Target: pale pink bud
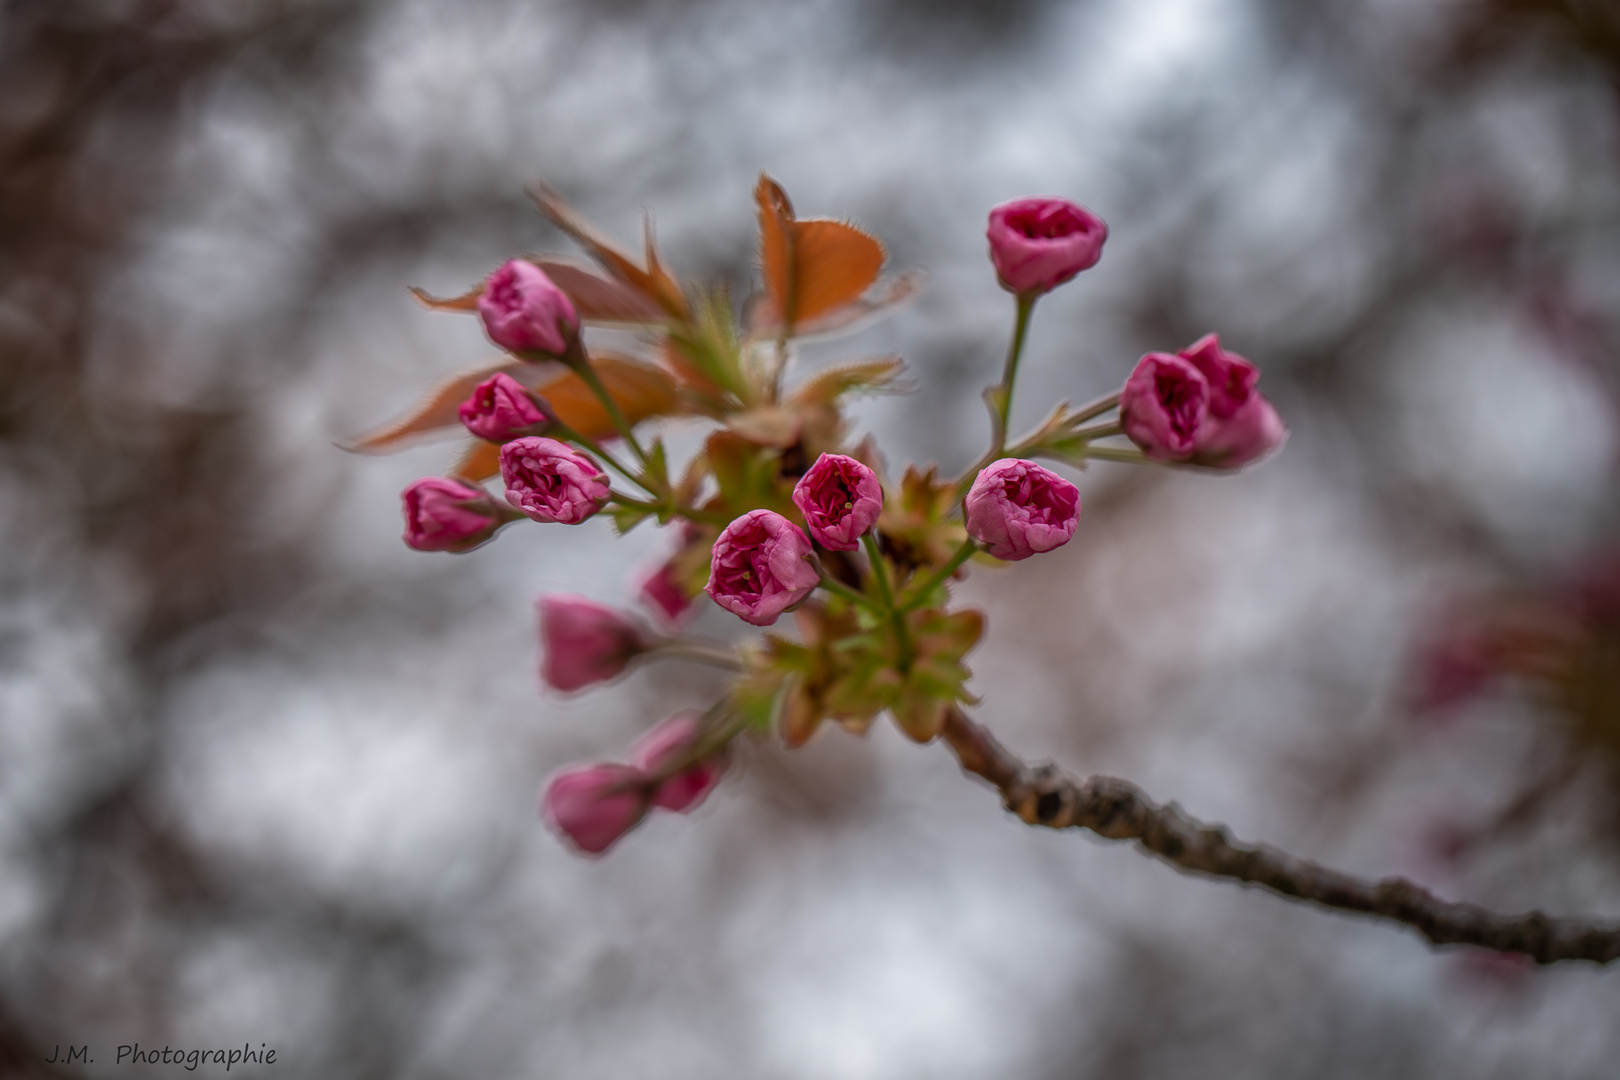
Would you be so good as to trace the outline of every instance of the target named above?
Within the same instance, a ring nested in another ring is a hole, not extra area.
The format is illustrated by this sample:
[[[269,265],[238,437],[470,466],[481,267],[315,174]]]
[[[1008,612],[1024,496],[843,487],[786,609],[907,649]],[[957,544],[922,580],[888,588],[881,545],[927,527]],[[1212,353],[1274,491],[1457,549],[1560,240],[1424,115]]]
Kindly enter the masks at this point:
[[[999,205],[990,212],[987,234],[992,262],[1003,287],[1016,294],[1038,294],[1047,292],[1097,263],[1108,232],[1105,222],[1075,203],[1061,198],[1027,197]]]
[[[453,479],[437,477],[417,479],[402,491],[402,506],[405,524],[404,542],[415,550],[461,552],[484,543],[502,523],[502,514],[496,503],[482,487]]]
[[[1165,461],[1184,461],[1191,458],[1207,435],[1210,425],[1210,387],[1205,377],[1193,363],[1179,356],[1165,353],[1151,353],[1143,356],[1121,392],[1120,414],[1122,430],[1149,458]]]
[[[458,413],[462,423],[473,435],[491,442],[502,443],[526,433],[540,434],[530,429],[546,426],[554,419],[516,379],[503,372],[498,372],[477,386],[469,398],[459,406]]]
[[[618,610],[580,596],[547,594],[540,597],[537,606],[543,655],[541,674],[547,684],[560,691],[570,692],[617,677],[634,658],[647,651],[650,646],[641,626]]]
[[[649,798],[641,773],[632,767],[614,763],[596,763],[568,767],[556,774],[548,784],[541,799],[540,813],[550,826],[565,837],[582,852],[594,855],[601,854],[641,821],[649,806]]]
[[[724,529],[713,546],[710,577],[705,589],[716,603],[755,626],[772,625],[783,612],[804,600],[819,584],[819,574],[809,561],[814,549],[802,530],[779,514],[760,508],[737,518]]]
[[[610,480],[591,457],[551,438],[530,436],[516,439],[501,446],[500,469],[508,502],[530,518],[538,521],[577,524],[597,513],[609,500]]]
[[[804,515],[812,538],[828,550],[850,551],[859,547],[861,537],[877,520],[883,506],[883,494],[874,471],[856,459],[843,455],[823,453],[797,484],[792,495],[793,501]]]
[[[1287,429],[1273,406],[1256,388],[1259,377],[1259,369],[1243,356],[1222,349],[1217,335],[1212,333],[1176,354],[1195,366],[1206,379],[1209,389],[1209,414],[1204,433],[1191,460],[1197,464],[1221,468],[1238,468],[1268,454],[1286,439]]]
[[[1060,547],[1073,536],[1080,512],[1080,494],[1073,483],[1030,461],[1010,458],[997,461],[980,472],[965,499],[965,525],[970,536],[985,546],[989,554],[1001,560],[1016,561]]]
[[[538,354],[556,359],[568,355],[577,340],[580,320],[571,299],[537,266],[525,260],[513,259],[491,274],[477,303],[480,316],[491,341],[517,354]]]
[[[633,743],[629,754],[631,764],[645,773],[655,773],[688,753],[700,735],[697,713],[681,713],[662,721]],[[653,806],[677,812],[689,812],[701,804],[718,782],[727,764],[726,754],[722,750],[707,755],[659,784],[652,794]]]

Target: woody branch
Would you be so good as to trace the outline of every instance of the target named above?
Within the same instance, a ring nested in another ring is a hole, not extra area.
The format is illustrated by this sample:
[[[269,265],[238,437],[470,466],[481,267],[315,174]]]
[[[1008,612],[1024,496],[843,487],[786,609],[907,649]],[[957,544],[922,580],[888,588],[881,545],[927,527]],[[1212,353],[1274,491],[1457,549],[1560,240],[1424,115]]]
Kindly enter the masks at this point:
[[[1335,910],[1369,915],[1410,926],[1436,945],[1464,944],[1523,954],[1544,965],[1565,960],[1587,960],[1602,964],[1620,959],[1620,926],[1551,917],[1540,912],[1506,916],[1470,904],[1447,902],[1399,877],[1368,882],[1265,845],[1249,846],[1234,841],[1223,826],[1201,823],[1172,803],[1160,806],[1130,782],[1104,775],[1077,780],[1051,764],[1031,766],[1012,754],[990,732],[954,707],[949,711],[942,735],[966,771],[987,780],[1001,792],[1007,808],[1029,824],[1055,828],[1086,828],[1107,839],[1129,841],[1183,871],[1258,885],[1283,896]]]

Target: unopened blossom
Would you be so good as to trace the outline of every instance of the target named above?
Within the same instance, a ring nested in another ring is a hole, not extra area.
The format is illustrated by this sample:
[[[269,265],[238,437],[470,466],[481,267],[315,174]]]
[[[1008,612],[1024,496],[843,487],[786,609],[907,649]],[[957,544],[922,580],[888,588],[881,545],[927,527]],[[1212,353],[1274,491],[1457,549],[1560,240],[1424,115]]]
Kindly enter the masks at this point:
[[[645,774],[657,775],[671,764],[689,755],[701,734],[696,713],[675,714],[650,729],[633,744],[630,751],[630,764]],[[661,782],[653,789],[652,804],[660,808],[677,812],[688,812],[701,804],[718,782],[728,762],[723,749],[705,755]]]
[[[970,536],[985,546],[989,554],[1001,560],[1016,561],[1060,547],[1073,536],[1080,512],[1080,495],[1074,484],[1031,461],[1010,458],[997,461],[980,472],[965,499],[965,525]]]
[[[502,347],[520,355],[559,358],[569,355],[578,339],[579,317],[572,301],[539,267],[526,260],[514,259],[504,264],[490,276],[477,303],[479,314],[490,339]]]
[[[1256,387],[1259,377],[1259,369],[1245,357],[1223,349],[1216,334],[1210,333],[1176,355],[1194,365],[1205,378],[1209,389],[1207,422],[1191,460],[1197,464],[1223,468],[1238,468],[1272,452],[1286,439],[1287,430],[1276,410]]]
[[[1109,231],[1100,218],[1067,199],[1044,197],[1027,197],[1001,204],[990,211],[987,233],[991,258],[1002,287],[1021,295],[1036,295],[1047,292],[1096,264]]]
[[[810,535],[818,543],[830,550],[849,551],[859,547],[861,536],[874,524],[882,510],[883,494],[874,471],[856,459],[844,455],[823,453],[797,484],[792,495],[794,503],[804,515]]]
[[[503,522],[503,516],[497,504],[482,487],[459,480],[440,477],[428,477],[415,480],[403,490],[401,496],[405,528],[403,538],[406,544],[415,550],[459,552],[467,550],[487,540]]]
[[[500,472],[506,487],[506,498],[519,511],[536,521],[576,524],[597,513],[608,501],[610,494],[609,478],[591,457],[555,439],[528,435],[506,443],[500,451]]]
[[[1149,353],[1140,360],[1121,393],[1120,418],[1123,431],[1150,458],[1163,461],[1187,461],[1197,452],[1211,430],[1210,405],[1211,394],[1208,380],[1193,362],[1173,354]]]
[[[553,777],[542,795],[540,813],[550,826],[565,837],[580,851],[595,855],[604,852],[639,823],[649,808],[649,793],[641,772],[630,766],[614,763],[594,763],[567,767]]]
[[[819,574],[808,558],[814,553],[808,537],[797,526],[772,510],[758,509],[737,518],[724,529],[713,546],[710,575],[706,590],[716,603],[755,626],[772,625],[783,612],[804,600],[819,584]]]
[[[638,592],[639,600],[664,623],[672,627],[679,626],[689,618],[695,607],[695,597],[688,593],[677,578],[675,566],[672,561],[665,561],[641,580]]]
[[[542,649],[541,677],[551,687],[567,693],[617,677],[632,660],[650,649],[650,644],[642,627],[623,612],[581,596],[549,594],[540,597],[537,605]]]
[[[477,386],[467,400],[458,407],[458,414],[462,423],[473,435],[491,442],[506,442],[534,429],[546,425],[553,419],[522,384],[505,372],[498,372]]]

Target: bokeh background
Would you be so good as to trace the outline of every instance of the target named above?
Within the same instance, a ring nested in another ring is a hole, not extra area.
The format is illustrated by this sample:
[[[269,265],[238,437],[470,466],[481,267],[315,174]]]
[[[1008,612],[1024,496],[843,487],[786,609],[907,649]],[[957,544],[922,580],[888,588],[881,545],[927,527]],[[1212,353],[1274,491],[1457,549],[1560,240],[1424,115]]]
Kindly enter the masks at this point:
[[[975,577],[960,592],[988,612],[991,633],[974,657],[980,717],[1025,757],[1126,776],[1208,820],[1367,875],[1403,873],[1445,894],[1505,908],[1620,916],[1614,739],[1514,687],[1434,712],[1413,709],[1414,656],[1457,599],[1561,589],[1620,537],[1620,17],[1601,0],[954,0],[707,0],[8,0],[0,6],[0,1074],[33,1077],[171,1075],[177,1068],[113,1066],[117,1045],[277,1048],[276,1077],[1612,1077],[1620,1052],[1620,970],[1535,969],[1175,872],[1124,847],[1021,827],[939,747],[915,747],[881,724],[864,741],[830,729],[797,753],[758,745],[700,813],[652,819],[600,862],[574,858],[534,818],[535,791],[563,763],[618,754],[648,723],[714,694],[710,674],[658,666],[575,700],[540,693],[532,603],[545,590],[628,603],[634,571],[669,543],[650,529],[613,541],[609,525],[515,528],[467,558],[411,553],[399,542],[398,488],[449,463],[448,445],[365,459],[333,445],[410,403],[427,383],[490,354],[475,321],[418,309],[405,287],[457,292],[514,252],[567,248],[523,194],[542,177],[613,234],[632,240],[651,207],[667,257],[684,276],[745,291],[753,268],[752,181],[768,169],[807,215],[851,217],[888,242],[893,266],[926,268],[928,292],[889,319],[800,359],[899,351],[917,392],[856,407],[890,459],[966,467],[986,438],[979,388],[995,379],[1012,312],[984,257],[985,210],[1024,193],[1076,197],[1111,223],[1104,261],[1040,305],[1014,413],[1025,422],[1117,387],[1143,351],[1181,347],[1210,329],[1255,361],[1294,434],[1279,457],[1234,477],[1094,466],[1079,534],[1063,552]],[[91,1044],[94,1066],[44,1063],[66,1044]],[[722,638],[746,629],[710,609],[697,628]]]

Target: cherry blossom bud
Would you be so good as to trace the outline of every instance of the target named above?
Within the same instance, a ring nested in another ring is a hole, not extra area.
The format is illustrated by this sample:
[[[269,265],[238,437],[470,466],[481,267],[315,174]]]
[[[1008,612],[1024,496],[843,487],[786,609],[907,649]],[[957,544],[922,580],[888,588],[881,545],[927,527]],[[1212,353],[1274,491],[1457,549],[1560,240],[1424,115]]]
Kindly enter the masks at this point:
[[[1287,429],[1273,406],[1256,388],[1259,377],[1259,369],[1245,357],[1222,349],[1217,335],[1212,333],[1187,348],[1178,351],[1177,355],[1195,366],[1205,378],[1209,388],[1209,414],[1205,431],[1191,460],[1197,464],[1221,468],[1238,468],[1268,454],[1286,439]]]
[[[490,495],[480,486],[449,478],[429,477],[416,480],[402,491],[402,506],[405,523],[404,541],[411,548],[422,551],[464,552],[486,541],[503,522],[502,512]]]
[[[1073,202],[1061,198],[1029,197],[999,205],[990,212],[987,232],[991,257],[1002,287],[1021,295],[1039,295],[1056,287],[1097,263],[1108,232],[1105,222]]]
[[[503,372],[498,372],[477,386],[470,397],[459,406],[458,413],[462,423],[474,436],[491,442],[503,443],[526,433],[538,435],[556,418],[514,378]]]
[[[722,532],[713,546],[710,577],[705,589],[716,603],[755,626],[772,625],[783,612],[804,600],[819,584],[819,574],[809,560],[814,550],[803,531],[779,514],[760,508],[735,519]]]
[[[570,298],[537,266],[525,260],[513,259],[491,274],[477,303],[479,313],[489,337],[498,345],[520,355],[562,358],[569,354],[576,344],[579,330],[579,316]]]
[[[668,625],[674,627],[682,625],[689,617],[694,609],[694,597],[688,594],[676,577],[675,568],[673,562],[666,562],[661,564],[641,581],[638,594],[641,602]]]
[[[508,442],[500,450],[500,469],[508,501],[522,513],[537,521],[576,524],[594,515],[607,503],[610,493],[609,479],[591,457],[551,438],[530,436]]]
[[[856,459],[842,455],[824,453],[796,484],[792,497],[795,504],[805,516],[810,536],[828,550],[854,551],[860,545],[860,538],[876,521],[882,509],[883,494],[874,471]]]
[[[700,734],[697,713],[681,713],[667,719],[648,731],[632,745],[629,756],[632,765],[647,774],[658,773],[668,764],[688,754]],[[659,784],[652,794],[652,805],[676,812],[689,812],[701,804],[718,782],[727,764],[726,753],[722,750],[707,755]]]
[[[560,691],[570,692],[617,677],[632,660],[651,647],[641,626],[618,610],[580,596],[548,594],[539,598],[538,609],[543,657],[541,675],[546,684]]]
[[[540,812],[549,825],[582,852],[598,856],[639,823],[649,807],[649,797],[641,772],[633,767],[614,763],[596,763],[567,767],[552,778],[541,797]]]
[[[1203,373],[1190,361],[1174,354],[1150,353],[1143,357],[1126,383],[1121,395],[1120,414],[1122,430],[1150,458],[1163,461],[1186,461],[1192,457],[1210,431],[1210,386]]]
[[[997,461],[980,472],[965,499],[966,528],[970,536],[984,545],[989,554],[1001,560],[1016,561],[1060,547],[1073,536],[1080,512],[1080,494],[1073,483],[1030,461],[1010,458]]]

